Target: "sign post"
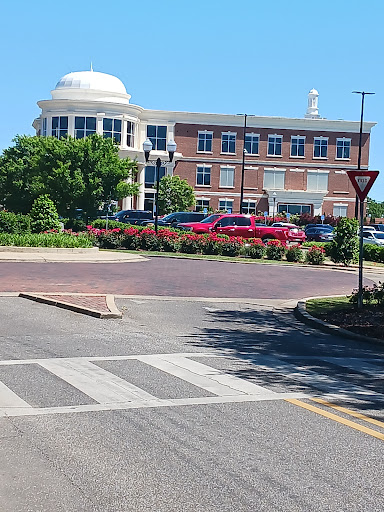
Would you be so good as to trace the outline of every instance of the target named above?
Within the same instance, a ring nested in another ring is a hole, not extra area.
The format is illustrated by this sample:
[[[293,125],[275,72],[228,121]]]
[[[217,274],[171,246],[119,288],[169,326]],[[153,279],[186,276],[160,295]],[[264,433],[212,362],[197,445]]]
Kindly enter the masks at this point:
[[[364,201],[367,195],[378,175],[380,171],[369,171],[355,170],[346,172],[353,186],[360,201],[360,219],[359,242],[359,277],[358,300],[358,309],[361,309],[363,305],[363,225],[364,205]]]

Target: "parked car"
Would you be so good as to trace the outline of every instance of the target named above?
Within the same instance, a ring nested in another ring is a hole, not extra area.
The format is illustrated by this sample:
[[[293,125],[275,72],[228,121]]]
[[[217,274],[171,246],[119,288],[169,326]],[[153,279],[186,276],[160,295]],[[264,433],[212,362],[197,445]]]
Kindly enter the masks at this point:
[[[202,221],[207,215],[201,212],[175,212],[158,219],[158,226],[178,227],[179,223],[191,222],[196,221],[194,222]],[[154,220],[143,222],[143,225],[153,224]]]
[[[370,224],[370,226],[363,226],[364,230],[369,227],[370,229],[373,228],[373,230],[377,231],[381,231],[384,232],[384,224]]]
[[[334,227],[329,224],[315,224],[311,223],[313,224],[307,224],[304,229],[306,233],[308,229],[313,228],[319,228],[328,229],[329,231],[333,231],[334,229]]]
[[[294,224],[285,222],[276,222],[272,224],[272,227],[287,227],[292,231],[298,231],[302,230],[300,227]]]
[[[120,222],[136,225],[142,225],[146,222],[153,222],[153,214],[151,211],[137,210],[122,210],[113,216],[111,219]]]
[[[274,239],[285,241],[292,241],[301,242],[305,241],[305,233],[300,230],[292,230],[288,227],[284,226],[273,227],[255,222],[255,218],[251,215],[237,214],[215,214],[208,217],[203,221],[198,223],[184,223],[179,227],[198,233],[209,233],[210,231],[231,236],[240,236],[244,238],[260,238],[264,241]]]
[[[384,232],[380,231],[369,231],[363,230],[363,243],[366,244],[372,244],[382,246],[384,246]]]
[[[334,236],[333,232],[326,228],[318,227],[312,227],[308,229],[307,229],[305,233],[306,235],[307,241],[326,242],[332,241],[334,237]]]

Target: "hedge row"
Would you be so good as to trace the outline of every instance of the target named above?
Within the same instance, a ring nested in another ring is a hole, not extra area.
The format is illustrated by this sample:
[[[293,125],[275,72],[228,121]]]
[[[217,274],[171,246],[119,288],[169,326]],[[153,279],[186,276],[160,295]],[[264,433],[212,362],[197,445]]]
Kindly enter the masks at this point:
[[[93,237],[86,234],[77,235],[70,233],[47,233],[33,234],[29,233],[23,234],[18,234],[0,233],[0,246],[36,247],[74,248],[91,248],[94,244]]]

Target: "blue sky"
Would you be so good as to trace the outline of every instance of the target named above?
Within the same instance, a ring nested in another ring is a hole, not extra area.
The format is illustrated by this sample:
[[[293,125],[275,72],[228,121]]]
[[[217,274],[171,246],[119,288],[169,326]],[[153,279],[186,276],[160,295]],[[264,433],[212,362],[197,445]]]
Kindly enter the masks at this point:
[[[107,2],[85,0],[56,3],[44,0],[8,2],[2,6],[0,21],[1,69],[0,92],[3,113],[0,128],[0,149],[8,147],[15,134],[33,134],[32,120],[39,115],[37,100],[50,98],[50,91],[65,73],[89,69],[92,60],[94,70],[113,74],[121,79],[132,96],[131,102],[147,108],[171,110],[226,113],[246,112],[250,114],[293,117],[301,117],[305,114],[308,91],[314,87],[319,91],[320,115],[330,119],[360,120],[360,96],[350,93],[354,90],[374,91],[375,95],[366,98],[364,119],[379,123],[372,129],[370,168],[382,171],[369,196],[384,202],[384,105],[383,28],[384,3],[380,0],[325,0],[321,2],[274,0],[204,0],[184,1],[171,0],[121,1]]]

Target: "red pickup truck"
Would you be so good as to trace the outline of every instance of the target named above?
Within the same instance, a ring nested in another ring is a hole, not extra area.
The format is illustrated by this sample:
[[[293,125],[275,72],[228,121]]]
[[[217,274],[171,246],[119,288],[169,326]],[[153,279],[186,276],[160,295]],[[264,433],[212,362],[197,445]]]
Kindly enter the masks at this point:
[[[269,226],[255,222],[255,218],[251,215],[237,214],[213,214],[200,222],[186,223],[182,223],[177,226],[182,229],[192,231],[196,233],[205,233],[214,232],[231,236],[240,236],[244,238],[260,238],[264,241],[274,239],[285,241],[304,242],[306,238],[305,232],[299,229],[283,226],[275,227]]]

